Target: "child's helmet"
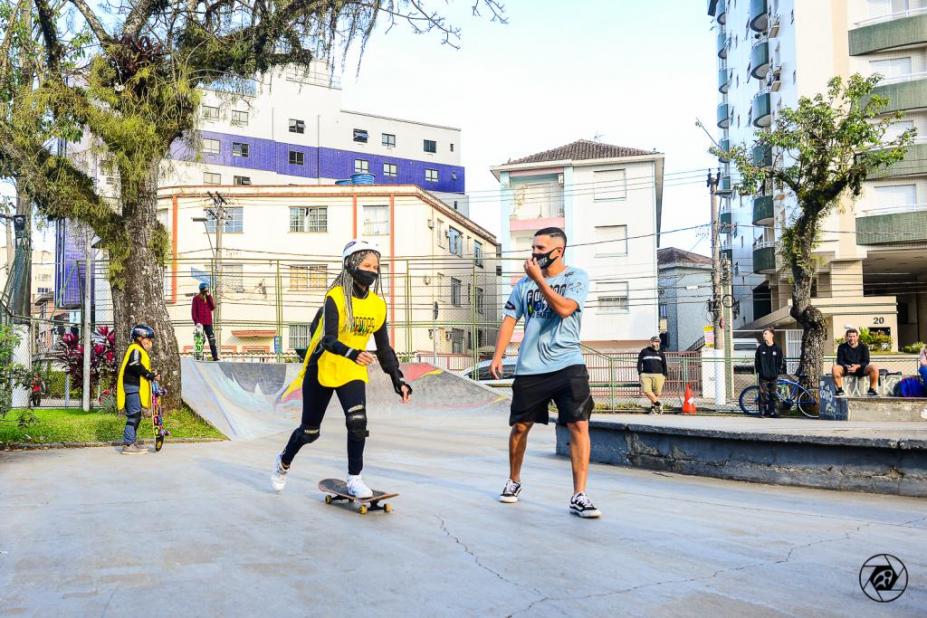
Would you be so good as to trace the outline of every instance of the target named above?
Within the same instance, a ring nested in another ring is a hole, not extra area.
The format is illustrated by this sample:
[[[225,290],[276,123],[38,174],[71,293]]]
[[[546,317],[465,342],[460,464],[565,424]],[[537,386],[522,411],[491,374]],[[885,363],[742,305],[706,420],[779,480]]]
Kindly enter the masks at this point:
[[[342,253],[342,259],[347,260],[352,255],[361,252],[372,251],[380,255],[380,250],[377,244],[372,242],[359,239],[353,239],[346,244]]]
[[[145,338],[154,339],[155,335],[155,331],[149,326],[145,324],[137,324],[132,328],[131,335],[131,339],[134,341],[140,338]]]

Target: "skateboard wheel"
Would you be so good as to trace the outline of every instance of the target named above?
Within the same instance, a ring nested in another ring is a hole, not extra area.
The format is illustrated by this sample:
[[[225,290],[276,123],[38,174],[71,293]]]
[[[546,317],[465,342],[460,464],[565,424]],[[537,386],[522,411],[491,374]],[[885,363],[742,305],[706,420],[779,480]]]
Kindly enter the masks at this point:
[[[392,510],[392,505],[388,503],[383,505],[383,509],[386,513],[390,513]]]
[[[333,500],[332,496],[330,495],[326,495],[324,499],[326,504],[332,504]]]
[[[359,513],[362,515],[366,515],[368,511],[368,507],[365,505],[361,505],[359,509]]]

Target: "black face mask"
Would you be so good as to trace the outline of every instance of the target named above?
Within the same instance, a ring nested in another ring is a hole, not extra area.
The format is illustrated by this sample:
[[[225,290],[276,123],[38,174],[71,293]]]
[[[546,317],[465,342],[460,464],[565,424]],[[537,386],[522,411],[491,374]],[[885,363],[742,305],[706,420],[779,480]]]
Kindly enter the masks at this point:
[[[547,268],[554,261],[559,258],[556,257],[552,258],[551,254],[558,249],[555,248],[545,254],[541,253],[532,253],[532,258],[537,261],[538,265],[542,268]]]
[[[370,287],[375,283],[378,277],[378,273],[376,272],[360,269],[354,269],[351,274],[355,282],[364,287]]]

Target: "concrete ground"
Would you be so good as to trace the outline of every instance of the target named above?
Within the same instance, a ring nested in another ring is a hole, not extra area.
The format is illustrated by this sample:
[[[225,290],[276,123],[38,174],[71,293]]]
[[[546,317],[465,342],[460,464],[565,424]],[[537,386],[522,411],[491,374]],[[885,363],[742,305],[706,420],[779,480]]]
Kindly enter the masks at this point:
[[[435,412],[408,407],[372,413],[365,477],[373,487],[399,491],[394,513],[360,515],[343,505],[325,505],[316,487],[318,479],[345,474],[345,438],[341,411],[333,404],[320,441],[305,448],[295,461],[285,492],[273,494],[268,479],[273,458],[287,437],[283,434],[259,440],[204,444],[167,444],[161,453],[128,458],[109,448],[0,453],[0,615],[177,616],[299,615],[636,616],[910,616],[927,614],[927,502],[917,499],[767,486],[593,465],[588,492],[604,513],[602,520],[584,521],[566,512],[571,489],[568,460],[554,456],[553,428],[537,427],[533,433],[523,477],[525,488],[521,503],[506,506],[495,501],[507,475],[505,410]],[[897,601],[881,605],[865,597],[858,583],[859,568],[871,555],[893,553],[907,565],[908,589]]]

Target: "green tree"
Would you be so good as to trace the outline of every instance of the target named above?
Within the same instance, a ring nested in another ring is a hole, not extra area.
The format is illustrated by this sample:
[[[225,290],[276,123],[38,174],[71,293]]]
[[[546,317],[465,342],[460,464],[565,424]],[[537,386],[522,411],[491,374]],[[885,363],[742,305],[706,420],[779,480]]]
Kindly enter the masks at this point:
[[[132,323],[147,322],[159,332],[153,360],[171,394],[180,394],[178,347],[163,298],[161,269],[168,254],[168,234],[155,215],[160,163],[180,140],[195,144],[197,111],[202,87],[220,80],[248,79],[281,65],[308,66],[313,59],[344,58],[353,42],[364,48],[379,21],[389,28],[401,21],[419,32],[437,31],[452,47],[459,39],[459,30],[418,0],[124,0],[114,6],[82,0],[0,0],[0,98],[5,106],[0,118],[0,176],[13,177],[19,190],[30,196],[43,216],[76,220],[90,227],[107,253],[120,358]],[[65,141],[84,145],[109,167],[119,186],[114,199],[100,194],[86,165],[57,151],[53,145]],[[505,20],[499,0],[471,0],[473,12],[488,10],[493,20]]]
[[[771,167],[758,165],[747,145],[736,145],[726,152],[714,151],[734,162],[741,176],[739,190],[746,195],[773,184],[784,186],[795,199],[796,207],[786,212],[786,221],[777,242],[780,254],[791,273],[792,299],[790,314],[803,329],[800,371],[806,386],[817,388],[817,376],[821,375],[826,335],[824,315],[811,302],[812,285],[816,272],[814,250],[820,239],[822,221],[846,197],[855,198],[860,195],[865,179],[874,171],[902,160],[915,135],[913,128],[890,140],[885,139],[889,124],[900,119],[901,113],[883,114],[889,99],[872,93],[881,76],[863,77],[855,73],[845,81],[839,77],[831,78],[826,93],[800,98],[796,108],[783,108],[776,118],[774,128],[757,134],[755,146],[771,148],[774,155]]]

